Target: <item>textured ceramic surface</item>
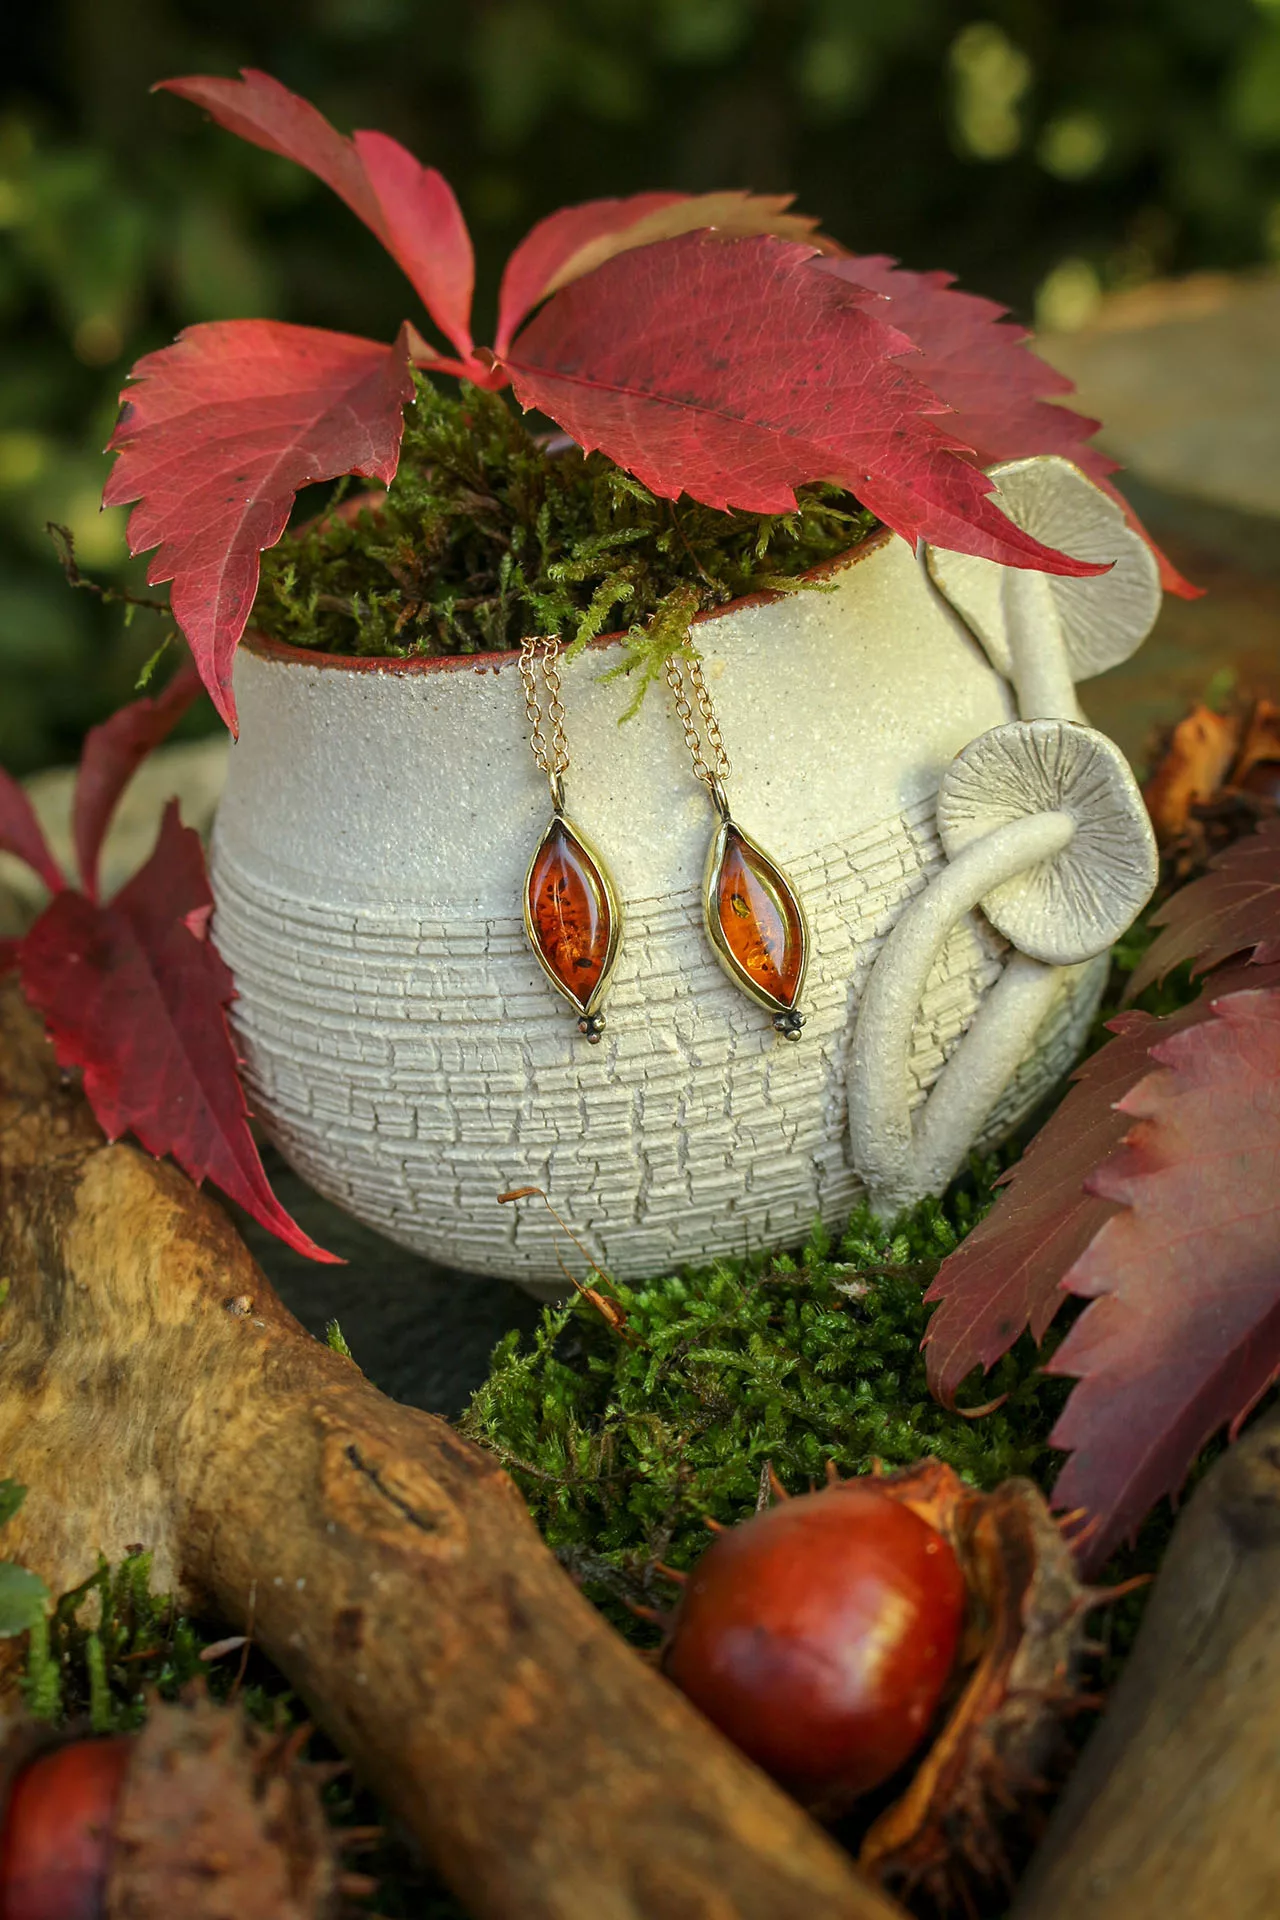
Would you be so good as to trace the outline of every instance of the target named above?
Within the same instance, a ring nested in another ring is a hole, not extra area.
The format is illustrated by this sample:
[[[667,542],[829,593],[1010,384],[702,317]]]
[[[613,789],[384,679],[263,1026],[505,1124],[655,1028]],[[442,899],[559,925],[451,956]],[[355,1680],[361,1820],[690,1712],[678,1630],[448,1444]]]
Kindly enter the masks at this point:
[[[601,1263],[623,1278],[802,1238],[817,1216],[839,1224],[862,1192],[850,1151],[845,1086],[854,1016],[870,966],[900,909],[943,863],[933,815],[942,771],[968,741],[1013,717],[1012,695],[904,543],[882,537],[834,577],[833,590],[736,608],[700,624],[697,636],[735,770],[728,789],[737,819],[784,867],[803,898],[812,936],[802,1040],[790,1044],[723,974],[700,923],[701,872],[716,816],[691,775],[680,732],[659,689],[620,727],[629,686],[600,682],[619,652],[599,648],[564,669],[570,813],[609,863],[627,918],[602,1044],[589,1048],[526,945],[520,907],[526,865],[549,816],[546,785],[530,758],[515,657],[394,667],[321,663],[242,646],[234,680],[242,723],[213,840],[216,937],[238,981],[235,1019],[253,1105],[288,1158],[315,1186],[394,1239],[456,1267],[563,1293],[553,1227],[541,1207],[499,1207],[496,1195],[514,1186],[541,1185]],[[908,1071],[921,1101],[1003,968],[1002,940],[972,915],[950,936],[932,972],[913,1031]],[[991,1137],[1028,1109],[1070,1062],[1097,998],[1098,969],[1063,973],[1059,997],[986,1130]]]

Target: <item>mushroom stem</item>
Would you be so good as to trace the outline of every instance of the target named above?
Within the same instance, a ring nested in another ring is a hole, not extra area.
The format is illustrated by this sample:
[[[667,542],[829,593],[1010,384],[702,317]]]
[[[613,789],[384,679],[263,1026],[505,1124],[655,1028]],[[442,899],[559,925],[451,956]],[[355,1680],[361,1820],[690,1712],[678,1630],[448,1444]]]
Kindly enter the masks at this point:
[[[918,1192],[941,1192],[959,1169],[974,1140],[1021,1061],[1025,1059],[1060,990],[1063,969],[1014,951],[957,1049],[934,1084],[916,1127],[913,1160],[914,1184]]]
[[[1065,812],[1047,811],[1011,821],[983,836],[953,858],[903,911],[883,946],[863,992],[856,1025],[848,1087],[851,1142],[854,1160],[875,1210],[889,1215],[927,1189],[919,1185],[910,1097],[909,1052],[916,1015],[931,970],[951,930],[992,888],[1062,851],[1076,832],[1073,818]],[[985,1080],[993,1074],[991,1041],[985,1039],[980,1050]],[[952,1087],[943,1106],[956,1116],[961,1106],[958,1087]],[[950,1066],[954,1081],[966,1072],[957,1053]]]
[[[1008,642],[1013,661],[1013,679],[1021,719],[1043,719],[1078,720],[1080,712],[1075,693],[1072,667],[1050,578],[1042,572],[1019,568],[1006,568],[1002,570],[1001,589]]]

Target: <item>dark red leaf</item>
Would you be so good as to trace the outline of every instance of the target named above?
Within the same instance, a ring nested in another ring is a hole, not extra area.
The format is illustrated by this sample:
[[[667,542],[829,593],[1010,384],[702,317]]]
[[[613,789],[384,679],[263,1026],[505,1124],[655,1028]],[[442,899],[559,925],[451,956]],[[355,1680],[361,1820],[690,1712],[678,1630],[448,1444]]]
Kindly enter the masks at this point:
[[[1079,1068],[1070,1091],[1000,1183],[1003,1190],[990,1212],[943,1263],[924,1299],[938,1304],[924,1339],[931,1389],[949,1406],[962,1382],[974,1368],[990,1369],[1027,1329],[1040,1341],[1066,1300],[1062,1278],[1114,1209],[1107,1200],[1087,1189],[1089,1176],[1124,1139],[1129,1123],[1118,1105],[1150,1066],[1151,1048],[1210,1017],[1211,1003],[1206,996],[1162,1019],[1142,1013],[1122,1014],[1108,1024],[1114,1037]],[[1270,985],[1273,975],[1240,967],[1223,976],[1222,991]]]
[[[65,887],[66,881],[56,862],[29,798],[22,786],[8,773],[0,768],[0,850],[16,856],[35,872],[55,894]]]
[[[1028,1328],[1039,1341],[1064,1303],[1060,1277],[1085,1248],[1111,1209],[1084,1191],[1084,1180],[1123,1136],[1127,1125],[1113,1109],[1148,1063],[1148,1045],[1161,1024],[1141,1012],[1112,1023],[1117,1037],[1079,1068],[1072,1089],[1005,1178],[995,1206],[943,1263],[924,1300],[939,1303],[923,1340],[931,1389],[949,1407],[963,1381],[975,1367],[990,1368]]]
[[[1130,993],[1135,994],[1154,981],[1162,980],[1183,961],[1193,961],[1193,973],[1204,973],[1233,956],[1252,950],[1252,960],[1261,965],[1280,961],[1280,818],[1262,820],[1254,834],[1241,838],[1211,860],[1206,873],[1172,895],[1152,917],[1162,929],[1133,976]]]
[[[314,1244],[281,1208],[270,1189],[253,1141],[225,1012],[235,993],[230,973],[206,933],[211,901],[199,837],[180,823],[176,802],[169,803],[151,858],[108,906],[96,904],[80,893],[64,891],[51,903],[20,945],[21,979],[26,998],[43,1014],[61,1066],[83,1069],[85,1093],[104,1132],[113,1140],[130,1130],[153,1155],[169,1154],[197,1183],[207,1178],[293,1248],[320,1261],[335,1258]]]
[[[138,501],[128,525],[132,552],[159,548],[147,571],[151,584],[172,580],[172,608],[213,701],[234,732],[236,722],[230,675],[234,651],[249,616],[259,577],[259,553],[279,540],[300,487],[350,473],[390,482],[396,470],[403,427],[403,406],[413,392],[405,330],[393,348],[344,335],[266,321],[241,321],[193,326],[171,346],[142,358],[134,370],[111,446],[120,455],[103,496],[107,505]]]
[[[761,236],[731,241],[693,232],[614,258],[556,294],[523,331],[504,359],[521,405],[541,407],[585,449],[598,448],[664,498],[686,493],[708,505],[758,512],[790,511],[798,484],[824,479],[841,483],[911,542],[921,537],[1010,564],[1081,575],[1100,570],[1047,549],[1011,524],[989,501],[990,483],[956,450],[961,446],[937,419],[942,403],[895,358],[909,349],[905,338],[870,311],[872,296],[814,267],[814,248]]]
[[[555,291],[596,268],[616,253],[701,228],[714,228],[723,234],[769,233],[786,238],[805,240],[817,222],[810,217],[788,213],[793,195],[757,196],[738,191],[689,196],[677,193],[644,193],[625,199],[603,199],[560,210],[537,224],[512,253],[505,268],[500,292],[496,353],[504,356],[518,326],[535,305]]]
[[[158,696],[135,700],[89,731],[82,747],[73,808],[73,835],[82,886],[90,901],[98,898],[98,867],[101,848],[120,796],[140,764],[166,738],[202,690],[199,676],[193,665],[185,664]]]
[[[1118,464],[1088,442],[1100,423],[1049,401],[1046,396],[1073,392],[1073,383],[1028,349],[1029,331],[1006,318],[1006,308],[955,287],[953,275],[942,271],[918,273],[901,268],[888,256],[835,255],[822,259],[821,270],[885,296],[889,303],[884,317],[922,349],[911,370],[955,411],[947,429],[973,450],[982,468],[1007,460],[1054,453],[1069,459],[1119,502],[1131,523],[1154,548],[1165,588],[1187,598],[1199,595],[1147,536],[1131,507],[1110,480]]]
[[[245,68],[240,80],[195,76],[160,82],[159,87],[203,107],[218,123],[248,141],[302,165],[326,183],[376,235],[412,282],[428,311],[465,359],[471,351],[469,327],[473,272],[471,241],[452,190],[437,171],[424,168],[397,142],[379,133],[357,133],[353,140],[339,134],[316,108],[263,72]]]
[[[1086,1509],[1093,1520],[1082,1549],[1094,1568],[1135,1529],[1160,1496],[1177,1493],[1199,1449],[1225,1424],[1232,1434],[1280,1373],[1280,994],[1274,969],[1257,969],[1258,989],[1212,996],[1211,1016],[1163,1039],[1151,1049],[1156,1067],[1120,1102],[1131,1131],[1088,1183],[1097,1197],[1119,1207],[1064,1278],[1067,1289],[1092,1301],[1049,1364],[1050,1372],[1077,1377],[1077,1384],[1049,1440],[1072,1455],[1056,1483],[1055,1505]]]

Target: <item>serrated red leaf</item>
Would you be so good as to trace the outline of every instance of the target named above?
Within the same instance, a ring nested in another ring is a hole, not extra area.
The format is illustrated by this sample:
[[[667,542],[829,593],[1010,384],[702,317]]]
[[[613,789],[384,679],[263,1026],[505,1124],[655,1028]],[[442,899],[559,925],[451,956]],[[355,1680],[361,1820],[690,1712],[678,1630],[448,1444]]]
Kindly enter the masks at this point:
[[[102,844],[121,794],[144,759],[166,738],[202,690],[199,674],[192,664],[183,665],[159,695],[134,700],[88,732],[82,747],[73,803],[73,837],[82,887],[90,901],[98,898],[98,867]]]
[[[265,320],[198,325],[136,365],[110,446],[120,454],[103,496],[109,506],[137,501],[127,529],[133,553],[159,548],[147,571],[151,584],[172,580],[171,605],[215,706],[234,732],[236,723],[231,683],[232,659],[257,591],[260,552],[280,539],[299,488],[353,472],[389,484],[396,470],[403,427],[403,407],[413,392],[405,330],[393,348],[345,335]]]
[[[766,513],[791,511],[797,485],[818,479],[841,483],[908,540],[926,539],[1009,564],[1074,575],[1100,571],[1042,546],[1009,522],[989,501],[990,485],[937,418],[942,406],[902,365],[909,341],[867,310],[875,296],[814,268],[814,248],[765,236],[734,240],[694,232],[615,258],[557,293],[521,333],[504,359],[521,405],[543,409],[587,451],[597,447],[663,498],[687,493],[708,506]]]
[[[1120,1103],[1130,1128],[1124,1141],[1089,1180],[1091,1192],[1119,1207],[1065,1276],[1064,1287],[1091,1301],[1048,1366],[1078,1381],[1049,1442],[1071,1454],[1053,1492],[1056,1506],[1086,1509],[1092,1520],[1082,1548],[1089,1565],[1098,1567],[1162,1496],[1176,1494],[1199,1450],[1225,1425],[1232,1435],[1280,1373],[1280,984],[1263,985],[1264,969],[1245,969],[1259,976],[1256,989],[1212,996],[1211,1015],[1152,1047],[1155,1068]]]
[[[410,279],[430,314],[465,359],[471,351],[469,328],[473,270],[471,240],[453,192],[438,171],[424,168],[401,144],[380,133],[358,133],[350,139],[338,133],[315,107],[264,72],[244,68],[240,80],[194,75],[158,83],[158,87],[203,107],[220,124],[243,139],[300,164],[327,184],[374,233]]]
[[[617,253],[700,228],[714,228],[723,234],[766,233],[803,240],[817,224],[811,217],[788,213],[794,195],[758,196],[739,191],[690,196],[678,193],[647,193],[623,199],[603,199],[560,210],[537,224],[510,255],[501,282],[495,352],[503,357],[518,326],[536,304],[560,288],[596,268]]]
[[[995,1205],[944,1262],[924,1298],[926,1303],[938,1303],[923,1340],[930,1388],[944,1404],[953,1407],[959,1386],[974,1368],[990,1369],[1028,1328],[1038,1342],[1065,1302],[1060,1277],[1086,1247],[1111,1208],[1083,1190],[1086,1178],[1123,1136],[1127,1123],[1116,1116],[1113,1104],[1129,1090],[1148,1060],[1148,1047],[1161,1023],[1139,1012],[1111,1025],[1118,1036],[1080,1067],[1071,1090],[1004,1179]]]
[[[1250,952],[1255,964],[1280,963],[1280,818],[1262,820],[1254,833],[1235,842],[1211,860],[1206,873],[1172,895],[1153,915],[1153,922],[1162,929],[1133,976],[1130,995],[1165,977],[1178,965],[1191,960],[1193,975],[1209,971],[1234,955]]]
[[[181,825],[176,803],[170,802],[150,860],[107,906],[65,890],[48,906],[18,948],[22,985],[28,1000],[43,1014],[61,1066],[83,1071],[85,1093],[104,1132],[113,1141],[130,1130],[153,1155],[170,1155],[196,1183],[208,1179],[294,1249],[320,1261],[334,1260],[290,1219],[272,1193],[252,1138],[225,1011],[234,996],[233,978],[206,933],[212,904],[198,835]]]
[[[1069,1092],[1002,1180],[995,1206],[943,1263],[924,1300],[937,1305],[924,1339],[930,1388],[944,1404],[952,1405],[961,1383],[975,1368],[990,1369],[1028,1329],[1039,1342],[1066,1301],[1062,1278],[1115,1209],[1087,1186],[1090,1177],[1123,1139],[1130,1125],[1119,1105],[1150,1066],[1152,1048],[1211,1016],[1211,1001],[1204,997],[1160,1019],[1144,1013],[1124,1013],[1108,1023],[1114,1037],[1078,1068]],[[1271,985],[1273,973],[1238,967],[1222,977],[1222,991]]]
[[[12,854],[33,870],[55,894],[67,884],[54,858],[29,797],[19,782],[0,768],[0,850]]]
[[[889,303],[884,317],[913,340],[921,352],[912,371],[955,411],[947,428],[975,452],[978,464],[985,468],[1005,460],[1052,453],[1069,459],[1121,504],[1130,523],[1150,544],[1160,566],[1163,587],[1183,597],[1199,597],[1200,592],[1183,577],[1145,532],[1133,509],[1112,481],[1119,464],[1089,442],[1100,423],[1046,398],[1074,391],[1073,383],[1031,351],[1029,330],[1007,318],[1007,308],[957,288],[950,272],[910,272],[885,255],[831,255],[820,261],[822,271],[882,295]]]

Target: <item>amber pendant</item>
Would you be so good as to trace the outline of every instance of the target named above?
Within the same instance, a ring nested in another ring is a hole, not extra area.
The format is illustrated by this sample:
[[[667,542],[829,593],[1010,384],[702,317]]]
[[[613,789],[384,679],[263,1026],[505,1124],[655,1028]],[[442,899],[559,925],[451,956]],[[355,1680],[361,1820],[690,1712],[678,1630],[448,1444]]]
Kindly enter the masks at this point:
[[[563,813],[556,811],[535,851],[527,873],[524,900],[524,923],[532,949],[551,984],[579,1013],[579,1030],[593,1045],[598,1043],[606,1022],[599,1008],[608,989],[620,947],[621,915],[611,880],[599,856]]]
[[[807,968],[809,939],[803,907],[781,867],[724,812],[709,851],[704,884],[704,911],[710,939],[726,972],[746,994],[773,1013],[775,1028],[787,1038],[798,1039],[805,1020],[797,1005]]]

